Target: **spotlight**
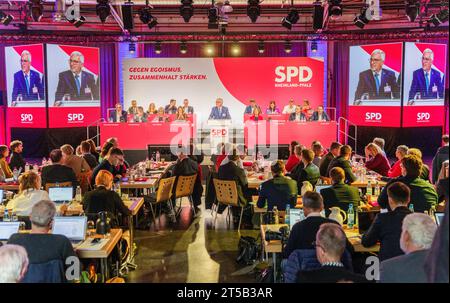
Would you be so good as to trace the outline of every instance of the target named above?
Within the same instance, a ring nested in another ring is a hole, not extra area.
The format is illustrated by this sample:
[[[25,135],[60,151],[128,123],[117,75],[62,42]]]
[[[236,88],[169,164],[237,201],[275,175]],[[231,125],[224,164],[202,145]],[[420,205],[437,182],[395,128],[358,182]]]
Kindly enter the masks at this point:
[[[235,55],[239,55],[240,53],[240,48],[238,44],[233,44],[231,50],[232,54]]]
[[[15,18],[12,15],[6,14],[2,11],[0,11],[0,24],[3,24],[5,26],[9,25],[9,23]]]
[[[151,15],[151,8],[148,4],[148,0],[146,2],[146,6],[142,8],[139,12],[139,18],[141,21],[143,23],[148,25],[149,29],[151,29],[157,25],[158,23],[157,18]]]
[[[39,22],[43,15],[43,5],[41,0],[30,0],[28,4],[30,8],[31,14],[33,21],[38,22]]]
[[[86,21],[85,17],[81,16],[79,18],[71,20],[68,21],[75,26],[77,28],[78,28],[83,25]]]
[[[151,29],[157,25],[158,23],[157,19],[156,17],[152,17],[152,18],[148,24],[148,28]]]
[[[342,0],[329,0],[329,15],[332,17],[338,17],[342,15]]]
[[[109,0],[97,0],[96,11],[97,17],[98,15],[102,23],[105,23],[106,21],[106,20],[110,14],[111,9],[110,8],[109,4]]]
[[[75,3],[74,0],[72,3],[73,5],[67,8],[64,14],[65,17],[67,21],[68,21],[72,24],[77,28],[78,28],[86,22],[86,21],[85,17],[81,16],[80,13],[80,7],[79,3]],[[58,13],[54,15],[54,20],[61,17],[59,13]]]
[[[286,41],[285,44],[285,52],[289,54],[290,52],[291,54],[292,48],[292,43],[290,41]]]
[[[257,19],[260,16],[261,10],[259,3],[260,5],[260,0],[248,0],[247,12],[247,16],[251,19],[252,23],[255,23]]]
[[[209,55],[213,55],[214,53],[214,46],[212,45],[208,45],[205,50],[206,54]]]
[[[194,13],[193,2],[193,0],[181,0],[180,14],[183,18],[186,23],[190,20]]]
[[[290,30],[292,29],[292,25],[297,23],[299,19],[299,13],[297,9],[292,8],[289,13],[288,16],[283,18],[282,21],[282,26]]]
[[[313,3],[314,7],[313,16],[313,27],[314,31],[318,31],[323,29],[324,13],[324,7],[323,7],[321,2],[319,1],[317,1]]]
[[[182,41],[180,45],[180,53],[182,54],[186,54],[187,52],[187,45],[185,41]]]
[[[414,22],[417,17],[419,13],[419,2],[416,0],[406,0],[405,3],[405,12],[407,17],[410,22]]]
[[[157,54],[161,54],[162,50],[161,46],[161,42],[160,41],[156,41],[155,46],[155,53]]]
[[[231,5],[230,6],[230,1],[226,0],[225,0],[222,7],[222,12],[225,13],[229,13],[233,12],[233,9]]]
[[[208,11],[208,29],[218,29],[219,27],[219,22],[218,9],[215,7],[211,7]]]
[[[429,22],[434,24],[436,27],[443,23],[447,22],[449,19],[449,12],[448,8],[441,10],[440,12],[431,16]]]
[[[129,45],[129,52],[132,54],[134,54],[136,50],[136,44],[134,42],[130,42]]]
[[[355,25],[360,28],[363,29],[365,25],[366,25],[369,23],[369,19],[367,17],[367,11],[368,13],[367,7],[364,7],[361,12],[360,15],[356,16],[353,22],[354,22]]]
[[[259,41],[258,44],[258,51],[261,55],[262,54],[265,52],[265,48],[264,41]]]
[[[318,49],[318,46],[317,41],[312,41],[311,46],[311,52],[316,53]]]

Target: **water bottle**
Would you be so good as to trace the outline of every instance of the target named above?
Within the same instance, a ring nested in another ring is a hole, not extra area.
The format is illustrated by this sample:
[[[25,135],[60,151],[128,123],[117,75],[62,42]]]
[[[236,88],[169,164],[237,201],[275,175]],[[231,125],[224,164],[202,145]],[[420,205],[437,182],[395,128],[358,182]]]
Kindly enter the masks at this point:
[[[81,188],[82,187],[78,186],[77,185],[75,199],[76,201],[81,203],[82,201],[82,193]]]
[[[11,220],[9,215],[8,210],[6,207],[4,211],[3,222],[10,222]]]
[[[116,193],[120,196],[121,196],[121,191],[120,182],[117,182],[115,188]]]
[[[378,181],[376,181],[375,192],[374,191],[374,196],[379,196],[380,194],[380,186]]]
[[[412,212],[414,212],[414,207],[413,203],[410,203],[409,206],[409,210]]]
[[[286,204],[285,213],[285,225],[286,223],[289,227],[290,225],[290,204]]]
[[[372,185],[370,180],[369,179],[367,183],[366,194],[371,196],[372,194],[373,196],[373,190]]]
[[[347,215],[347,225],[349,229],[352,229],[354,225],[355,221],[355,215],[354,211],[353,204],[349,204]]]
[[[274,206],[273,208],[274,218],[274,222],[275,220],[274,224],[279,224],[279,213],[277,207],[278,206]]]
[[[156,153],[156,162],[159,163],[160,161],[160,153],[158,150]]]

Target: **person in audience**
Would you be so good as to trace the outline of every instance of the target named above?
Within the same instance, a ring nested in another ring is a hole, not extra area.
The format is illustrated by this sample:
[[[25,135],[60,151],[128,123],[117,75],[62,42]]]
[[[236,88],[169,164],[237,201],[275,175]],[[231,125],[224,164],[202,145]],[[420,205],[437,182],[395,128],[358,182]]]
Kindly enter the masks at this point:
[[[139,123],[146,122],[147,122],[147,114],[145,112],[143,107],[141,106],[139,106],[135,115],[134,121]]]
[[[181,106],[179,106],[177,111],[175,120],[180,121],[187,121],[188,119],[188,117],[186,113],[185,112],[184,108]]]
[[[289,119],[289,121],[306,121],[307,119],[303,112],[302,111],[302,107],[300,106],[296,106],[295,111],[295,112],[290,114]]]
[[[330,120],[327,114],[324,110],[323,106],[319,105],[317,108],[317,110],[313,113],[311,117],[311,121],[330,121]]]
[[[15,140],[10,143],[10,149],[12,153],[10,159],[9,166],[12,172],[15,169],[20,170],[23,172],[25,171],[25,167],[26,163],[22,156],[23,147],[23,143],[19,140]]]
[[[11,169],[8,164],[7,160],[6,160],[9,155],[9,148],[5,145],[0,145],[0,173],[2,173],[3,171],[4,178],[11,178],[13,177],[13,173]]]
[[[222,180],[228,180],[235,181],[237,186],[237,190],[239,199],[238,198],[240,206],[245,206],[251,198],[248,194],[249,190],[248,189],[248,181],[244,170],[238,166],[239,156],[238,151],[235,149],[228,155],[229,161],[227,164],[220,166],[218,170],[218,178]]]
[[[332,181],[332,186],[330,187],[321,189],[320,193],[324,200],[324,205],[326,212],[327,217],[330,213],[329,209],[332,207],[337,206],[347,213],[349,204],[353,204],[355,210],[357,208],[361,200],[358,188],[344,183],[345,177],[345,173],[343,169],[339,167],[334,167],[330,172],[330,177]]]
[[[323,151],[324,151],[323,147],[320,142],[318,142],[313,144],[312,145],[312,151],[314,152],[314,156],[313,163],[317,166],[319,167],[322,157]]]
[[[112,122],[126,122],[128,121],[127,116],[127,112],[123,110],[122,106],[120,103],[116,103],[115,108],[115,110],[110,113],[110,115],[109,120]]]
[[[292,141],[298,144],[293,147],[293,151],[287,160],[285,168],[287,172],[291,172],[295,166],[301,162],[301,158],[302,146],[296,141]],[[292,148],[292,144],[291,142],[291,146]]]
[[[194,111],[193,107],[189,105],[189,101],[188,99],[184,99],[183,102],[183,109],[185,114],[190,115],[188,114],[193,114],[194,112]]]
[[[301,155],[302,155],[301,160],[303,164],[304,168],[300,171],[300,174],[297,180],[298,190],[298,192],[301,192],[301,188],[303,184],[304,181],[308,181],[313,186],[315,186],[317,182],[320,177],[320,172],[318,167],[312,162],[314,158],[314,152],[308,149],[303,149]]]
[[[346,236],[342,227],[336,224],[329,223],[321,224],[315,237],[316,256],[321,266],[320,268],[311,270],[299,271],[297,275],[297,283],[329,283],[346,282],[367,283],[367,280],[362,276],[345,269],[344,265],[341,260],[346,248]]]
[[[229,111],[227,107],[223,106],[223,99],[221,98],[217,98],[216,101],[216,106],[211,109],[211,112],[209,116],[209,119],[218,120],[231,120],[231,117]]]
[[[19,192],[13,199],[9,201],[7,205],[7,209],[11,209],[17,216],[21,217],[25,217],[30,215],[33,205],[42,200],[49,200],[49,196],[46,190],[41,190],[41,180],[40,176],[36,173],[32,171],[28,171],[19,177]]]
[[[255,107],[253,111],[252,116],[251,115],[250,120],[255,121],[263,120],[263,115],[262,117],[261,109],[259,107]]]
[[[164,109],[165,114],[176,114],[177,110],[176,101],[175,99],[171,99],[169,103]]]
[[[119,144],[118,139],[117,137],[111,137],[109,138],[105,141],[112,144],[114,148],[119,148]]]
[[[377,137],[375,138],[374,138],[372,143],[376,144],[381,150],[382,155],[387,158],[385,151],[385,140],[382,138]]]
[[[46,188],[47,183],[55,183],[72,182],[72,187],[76,187],[78,184],[77,178],[73,169],[67,166],[63,165],[62,158],[62,153],[60,149],[55,149],[51,151],[50,156],[49,156],[52,162],[52,165],[44,166],[41,173],[42,187]]]
[[[103,144],[99,157],[99,162],[100,164],[108,153],[110,149],[114,147],[115,146],[111,143],[107,141]]]
[[[72,146],[68,144],[66,144],[60,147],[63,157],[62,161],[63,165],[65,165],[73,169],[75,173],[76,176],[78,177],[83,173],[89,172],[91,170],[89,165],[84,158],[74,155],[74,150]]]
[[[407,215],[411,214],[411,212],[408,208],[408,203],[410,203],[410,190],[407,185],[401,182],[395,182],[386,186],[387,190],[388,200],[391,211],[378,214],[368,231],[362,236],[361,243],[364,247],[370,247],[374,245],[378,242],[381,242],[379,257],[381,261],[389,259],[404,254],[400,247],[400,242],[401,228],[403,220]]]
[[[421,171],[422,165],[421,159],[414,155],[406,155],[401,161],[402,176],[401,176],[390,181],[383,189],[378,199],[379,206],[383,209],[390,209],[390,204],[388,201],[387,189],[391,183],[401,182],[407,185],[411,192],[411,202],[416,212],[422,212],[427,211],[433,206],[437,204],[438,196],[436,191],[432,184],[424,180],[419,177]]]
[[[388,159],[384,156],[383,155],[379,146],[373,143],[369,143],[365,148],[365,155],[366,159],[365,166],[366,168],[375,172],[381,175],[382,176],[387,176],[390,168],[390,165]]]
[[[131,105],[128,109],[127,113],[132,115],[136,115],[138,112],[138,107],[136,99],[131,101]]]
[[[353,174],[352,168],[349,160],[350,160],[351,155],[352,151],[351,147],[349,145],[345,145],[340,148],[340,152],[338,157],[333,158],[330,163],[327,170],[327,176],[329,176],[331,169],[335,167],[340,167],[344,170],[345,174],[345,183],[350,184],[356,181],[357,177]]]
[[[402,231],[400,239],[400,246],[405,255],[398,256],[381,262],[380,269],[380,283],[427,283],[427,277],[424,266],[426,258],[433,241],[437,228],[436,224],[430,216],[422,213],[415,213],[406,216],[403,221],[402,227]]]
[[[234,149],[234,145],[230,143],[225,143],[222,147],[222,149],[215,159],[215,167],[217,172],[219,171],[219,167],[221,166],[223,161],[232,153]],[[239,162],[240,159],[237,160],[237,165],[239,166],[238,162]]]
[[[258,108],[260,113],[261,113],[261,109],[254,99],[250,99],[249,101],[249,105],[245,108],[244,114],[254,114],[255,108]]]
[[[401,162],[402,158],[406,155],[408,151],[408,147],[405,145],[399,145],[396,150],[396,151],[395,155],[398,160],[395,162],[393,166],[389,169],[387,177],[391,178],[395,178],[401,176]]]
[[[86,141],[82,141],[80,147],[81,145],[82,156],[81,156],[88,164],[90,168],[90,170],[93,170],[98,164],[98,162],[96,158],[91,152],[91,145]]]
[[[319,168],[321,176],[324,177],[330,177],[327,174],[328,167],[330,163],[334,158],[339,156],[342,145],[338,142],[333,142],[330,146],[329,152],[323,157],[322,158],[319,164]]]
[[[313,113],[312,106],[311,108],[309,100],[305,99],[303,102],[303,105],[301,106],[301,110],[305,117],[307,121],[309,121]]]
[[[66,260],[70,257],[77,259],[77,256],[73,249],[71,241],[66,236],[57,234],[53,234],[50,232],[52,228],[54,218],[56,214],[56,207],[51,201],[45,200],[41,200],[34,205],[31,211],[30,219],[31,223],[31,231],[28,233],[17,233],[12,235],[8,240],[8,244],[20,245],[26,249],[30,265],[46,263],[52,261],[60,261],[65,270],[64,273],[73,263],[66,264]],[[65,281],[65,274],[62,278]]]
[[[152,122],[170,122],[170,118],[166,116],[166,114],[163,107],[159,107],[158,110],[157,115],[153,120]]]
[[[297,108],[293,99],[290,99],[288,103],[283,109],[282,113],[291,115],[291,114],[296,112],[296,108]]]
[[[244,169],[244,167],[243,160],[247,157],[248,153],[248,147],[245,145],[240,144],[236,146],[236,150],[239,156],[239,158],[236,163],[240,168]],[[228,163],[230,161],[227,155],[221,162],[220,165],[224,165]],[[230,153],[233,151],[234,147],[229,146]]]
[[[27,253],[24,247],[17,245],[12,244],[8,244],[3,246],[0,245],[0,284],[7,283],[20,283],[24,277],[27,271],[29,262]]]
[[[100,155],[97,150],[97,148],[95,142],[91,139],[86,140],[90,145],[90,152],[96,159],[96,161],[99,161],[99,157]]]
[[[99,170],[95,178],[95,189],[86,193],[83,197],[83,210],[88,216],[89,220],[96,220],[98,212],[107,211],[111,216],[111,227],[119,227],[119,214],[125,216],[129,216],[131,213],[127,206],[126,206],[117,192],[111,190],[114,178],[113,174],[106,170]]]
[[[407,155],[414,155],[421,159],[422,163],[422,167],[421,172],[419,177],[423,179],[423,180],[430,181],[430,170],[428,166],[424,163],[423,162],[422,153],[419,149],[415,148],[409,148],[408,151]]]
[[[276,102],[272,100],[271,102],[270,100],[269,106],[266,110],[266,114],[280,114],[280,111],[276,105]]]
[[[439,148],[434,157],[432,163],[432,183],[435,184],[437,183],[440,170],[441,170],[442,164],[444,162],[449,159],[449,136],[450,135],[446,134],[442,136],[442,138],[443,146]]]
[[[82,156],[81,145],[78,145],[75,150],[75,155],[79,157],[80,157]]]
[[[224,150],[225,146],[225,143],[221,142],[217,144],[216,149],[216,153],[213,153],[211,156],[211,161],[214,165],[215,171],[217,172],[220,165],[220,164],[217,163],[218,161],[219,156],[221,156],[225,154]],[[222,160],[223,162],[223,159]]]
[[[298,192],[297,185],[296,181],[289,178],[284,175],[286,171],[283,161],[279,160],[274,162],[271,166],[271,170],[273,175],[273,178],[262,183],[259,192],[259,197],[256,205],[260,208],[264,208],[267,202],[267,210],[271,211],[275,205],[278,210],[285,210],[286,205],[289,204],[293,209],[296,205]]]
[[[150,115],[157,114],[158,111],[157,110],[155,103],[151,102],[149,105],[147,112],[147,115]]]
[[[97,174],[102,170],[105,170],[110,172],[113,176],[117,178],[121,178],[121,175],[117,172],[115,167],[119,165],[120,165],[121,162],[124,162],[124,155],[122,150],[121,149],[112,147],[108,152],[103,161],[99,163],[99,164],[93,171],[91,178],[91,184],[95,184]]]

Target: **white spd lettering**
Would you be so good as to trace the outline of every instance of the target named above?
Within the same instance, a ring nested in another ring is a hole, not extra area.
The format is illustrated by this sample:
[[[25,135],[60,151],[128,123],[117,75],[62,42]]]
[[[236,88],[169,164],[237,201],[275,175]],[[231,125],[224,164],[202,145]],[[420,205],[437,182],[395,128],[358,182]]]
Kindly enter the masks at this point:
[[[298,82],[307,82],[311,80],[313,76],[313,72],[310,67],[306,66],[277,66],[275,69],[276,79],[275,77],[275,82],[279,83],[286,82],[292,82],[294,78],[298,78]]]
[[[370,112],[366,112],[365,116],[366,120],[381,120],[382,118],[382,117],[381,113]]]
[[[31,114],[21,114],[21,122],[32,122],[33,120],[33,115]]]
[[[84,115],[80,113],[69,113],[67,117],[69,122],[83,121],[84,119]]]
[[[417,121],[430,120],[430,114],[426,112],[421,112],[417,113]]]

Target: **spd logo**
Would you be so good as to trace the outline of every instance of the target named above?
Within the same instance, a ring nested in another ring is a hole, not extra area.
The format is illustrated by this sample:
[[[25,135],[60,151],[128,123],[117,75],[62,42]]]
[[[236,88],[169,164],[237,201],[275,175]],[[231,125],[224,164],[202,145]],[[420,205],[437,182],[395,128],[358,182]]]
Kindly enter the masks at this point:
[[[80,123],[84,121],[84,115],[80,113],[69,113],[67,117],[69,123]]]
[[[417,113],[417,121],[420,122],[428,122],[430,119],[430,114],[426,112],[421,112]]]
[[[212,129],[211,131],[211,135],[214,137],[225,137],[227,134],[227,129],[223,128],[224,129]]]
[[[301,82],[307,82],[311,80],[313,76],[313,72],[310,67],[306,66],[277,66],[275,69],[276,79],[275,77],[275,82],[279,83],[286,82],[290,83],[294,81]]]
[[[381,113],[370,112],[366,112],[365,117],[366,120],[373,121],[379,121],[383,118],[382,117]]]
[[[27,114],[23,113],[25,114],[21,114],[21,122],[24,123],[32,123],[33,121],[33,115],[31,114]]]

